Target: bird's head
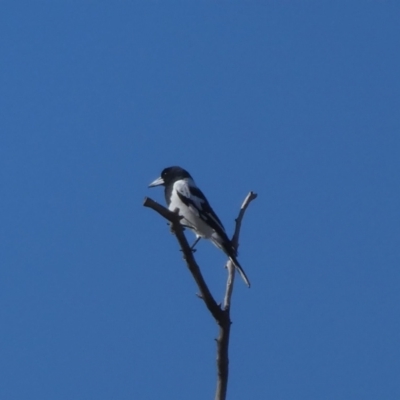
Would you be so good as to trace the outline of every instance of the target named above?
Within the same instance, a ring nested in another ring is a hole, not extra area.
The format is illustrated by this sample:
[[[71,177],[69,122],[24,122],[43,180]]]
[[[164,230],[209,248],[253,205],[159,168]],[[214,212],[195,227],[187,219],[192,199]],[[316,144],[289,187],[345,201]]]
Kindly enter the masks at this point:
[[[164,186],[168,185],[180,179],[191,178],[190,174],[187,171],[180,167],[176,166],[171,166],[173,167],[168,167],[163,170],[160,177],[150,183],[149,187]]]

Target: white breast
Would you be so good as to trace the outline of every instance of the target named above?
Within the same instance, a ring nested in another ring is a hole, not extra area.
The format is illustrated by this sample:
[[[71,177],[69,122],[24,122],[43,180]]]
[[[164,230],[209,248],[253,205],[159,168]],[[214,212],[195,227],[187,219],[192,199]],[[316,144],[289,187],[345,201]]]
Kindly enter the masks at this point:
[[[183,203],[177,194],[178,190],[183,196],[190,198],[189,183],[181,180],[174,183],[174,186],[171,195],[170,199],[169,210],[173,211],[178,208],[179,210],[179,215],[183,216],[181,223],[194,231],[196,235],[206,238],[210,238],[215,231],[205,223],[199,216],[199,214],[196,208],[192,206],[188,206]],[[202,207],[199,203],[197,206]]]

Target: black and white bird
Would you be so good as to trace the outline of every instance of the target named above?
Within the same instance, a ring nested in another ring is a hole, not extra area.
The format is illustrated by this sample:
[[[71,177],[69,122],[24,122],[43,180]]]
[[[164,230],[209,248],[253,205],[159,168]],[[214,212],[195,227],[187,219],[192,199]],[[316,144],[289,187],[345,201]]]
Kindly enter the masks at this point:
[[[183,217],[181,220],[182,225],[192,230],[196,236],[196,240],[192,247],[193,248],[201,238],[209,239],[228,256],[240,274],[247,286],[250,287],[250,283],[243,269],[237,259],[237,252],[227,235],[222,223],[211,207],[208,201],[202,192],[196,185],[190,174],[182,168],[177,166],[174,166],[163,169],[161,176],[152,182],[148,187],[165,186],[165,198],[169,210],[174,211],[179,208],[179,215]]]

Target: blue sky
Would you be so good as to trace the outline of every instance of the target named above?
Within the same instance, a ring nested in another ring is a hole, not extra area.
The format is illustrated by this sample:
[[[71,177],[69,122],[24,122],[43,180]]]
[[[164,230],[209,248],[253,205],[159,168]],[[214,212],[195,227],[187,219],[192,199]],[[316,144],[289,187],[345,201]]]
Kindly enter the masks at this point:
[[[166,165],[180,165],[191,171],[230,233],[241,202],[251,189],[260,195],[246,214],[241,237],[240,260],[253,284],[250,290],[237,279],[233,301],[229,399],[400,399],[400,271],[400,186],[400,4],[394,1],[310,2],[165,2],[2,2],[0,16],[0,186],[1,255],[0,282],[0,398],[10,400],[123,399],[212,399],[215,386],[215,324],[196,294],[196,286],[184,265],[176,243],[162,218],[141,205],[146,195],[163,202],[162,189],[146,189]],[[225,280],[224,255],[208,242],[200,242],[196,256],[216,298],[221,300]]]

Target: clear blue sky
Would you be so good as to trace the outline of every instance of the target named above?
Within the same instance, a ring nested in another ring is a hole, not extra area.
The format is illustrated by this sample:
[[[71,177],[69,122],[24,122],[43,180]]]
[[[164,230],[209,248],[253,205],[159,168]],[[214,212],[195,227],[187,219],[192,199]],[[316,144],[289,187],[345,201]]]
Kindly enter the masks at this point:
[[[189,169],[230,232],[243,197],[252,189],[259,194],[244,220],[239,258],[254,286],[249,290],[237,279],[233,302],[229,400],[400,399],[400,5],[399,1],[217,2],[8,1],[0,5],[0,236],[0,398],[6,400],[96,400],[212,399],[215,386],[215,324],[196,294],[196,286],[184,265],[177,245],[163,219],[141,204],[146,195],[163,202],[162,189],[146,189],[164,167],[176,164]],[[196,256],[217,299],[221,300],[225,280],[224,255],[208,242],[199,243]]]

